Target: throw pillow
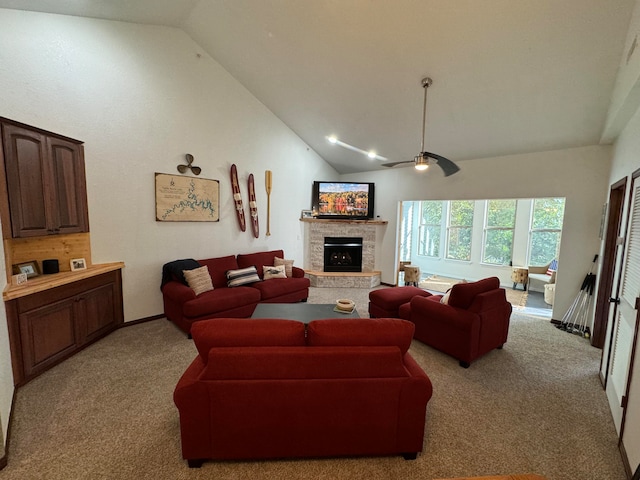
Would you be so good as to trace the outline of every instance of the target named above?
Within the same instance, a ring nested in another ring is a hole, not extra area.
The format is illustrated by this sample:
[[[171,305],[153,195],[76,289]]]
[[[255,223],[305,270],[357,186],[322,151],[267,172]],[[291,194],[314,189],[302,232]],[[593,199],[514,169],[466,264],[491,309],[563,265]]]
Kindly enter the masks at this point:
[[[286,277],[290,278],[293,277],[292,269],[294,261],[295,260],[289,260],[277,257],[275,257],[274,260],[274,265],[277,266],[284,265],[285,269]]]
[[[226,275],[227,277],[227,283],[228,287],[235,287],[257,282],[261,281],[259,277],[255,266],[251,266],[245,268],[227,271]]]
[[[557,271],[558,263],[558,262],[555,258],[550,264],[547,270],[546,274],[551,276],[552,275]]]
[[[195,292],[196,296],[200,295],[200,294],[214,289],[207,265],[190,270],[183,270],[183,274],[189,287]]]
[[[449,300],[451,289],[448,289],[447,291],[442,297],[440,301],[441,304],[449,305]]]
[[[281,265],[277,266],[263,266],[263,279],[266,280],[274,278],[287,278],[285,271],[285,265]]]

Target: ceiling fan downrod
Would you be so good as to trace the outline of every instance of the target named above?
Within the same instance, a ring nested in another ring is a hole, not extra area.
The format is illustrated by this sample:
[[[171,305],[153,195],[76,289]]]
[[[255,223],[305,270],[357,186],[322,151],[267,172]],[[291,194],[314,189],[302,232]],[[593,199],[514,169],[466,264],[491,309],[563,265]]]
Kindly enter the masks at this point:
[[[415,157],[414,156],[415,168],[418,170],[426,170],[430,164],[428,156],[425,153],[426,118],[427,91],[428,87],[432,85],[433,81],[430,77],[426,77],[422,79],[421,83],[424,90],[423,108],[422,125],[422,130],[421,149],[419,154]]]

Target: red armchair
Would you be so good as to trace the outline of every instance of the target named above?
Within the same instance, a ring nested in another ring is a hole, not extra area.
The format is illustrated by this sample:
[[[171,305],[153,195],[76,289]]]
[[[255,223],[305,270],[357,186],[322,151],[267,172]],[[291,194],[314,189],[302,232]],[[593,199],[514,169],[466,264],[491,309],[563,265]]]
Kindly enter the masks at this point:
[[[496,348],[501,349],[507,339],[512,306],[506,299],[505,290],[501,288],[497,277],[491,277],[476,282],[455,284],[450,291],[447,304],[441,303],[443,295],[436,295],[427,297],[417,296],[412,298],[409,311],[403,315],[415,325],[414,338],[457,359],[462,367],[468,368],[474,360]]]

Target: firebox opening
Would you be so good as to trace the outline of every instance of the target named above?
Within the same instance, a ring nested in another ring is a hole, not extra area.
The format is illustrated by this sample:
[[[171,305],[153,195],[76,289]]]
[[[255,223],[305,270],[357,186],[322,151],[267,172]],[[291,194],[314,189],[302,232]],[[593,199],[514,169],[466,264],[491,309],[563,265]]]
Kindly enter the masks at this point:
[[[325,237],[324,242],[324,272],[362,272],[362,259],[363,241],[362,237]]]

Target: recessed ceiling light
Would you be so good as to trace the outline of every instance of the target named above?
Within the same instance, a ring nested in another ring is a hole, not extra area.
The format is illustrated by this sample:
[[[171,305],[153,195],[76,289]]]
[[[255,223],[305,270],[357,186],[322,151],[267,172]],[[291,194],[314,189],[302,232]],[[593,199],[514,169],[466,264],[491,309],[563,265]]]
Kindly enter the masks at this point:
[[[367,156],[372,159],[378,159],[384,161],[388,159],[377,154],[373,151],[366,151],[364,150],[346,143],[339,140],[334,136],[327,136],[326,139],[331,143],[342,147],[362,154]]]

